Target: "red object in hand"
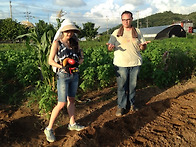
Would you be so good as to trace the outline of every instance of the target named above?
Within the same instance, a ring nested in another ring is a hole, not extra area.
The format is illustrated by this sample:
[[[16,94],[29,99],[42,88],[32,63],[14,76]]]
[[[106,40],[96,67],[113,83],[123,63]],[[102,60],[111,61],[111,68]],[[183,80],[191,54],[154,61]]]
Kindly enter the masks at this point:
[[[68,59],[68,62],[70,65],[74,65],[75,64],[75,60],[73,59]]]

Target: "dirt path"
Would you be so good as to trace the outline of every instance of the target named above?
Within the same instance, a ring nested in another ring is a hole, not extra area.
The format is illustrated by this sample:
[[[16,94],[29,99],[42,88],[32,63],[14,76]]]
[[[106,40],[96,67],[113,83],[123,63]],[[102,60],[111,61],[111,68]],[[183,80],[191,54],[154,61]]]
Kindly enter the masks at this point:
[[[122,117],[115,117],[116,105],[116,87],[108,88],[101,91],[92,92],[87,94],[82,97],[83,103],[77,103],[77,115],[76,117],[79,123],[88,127],[84,130],[79,132],[66,130],[69,119],[66,110],[60,114],[54,128],[57,141],[53,143],[47,142],[43,133],[43,130],[48,122],[38,115],[34,108],[29,108],[25,105],[19,108],[16,108],[8,106],[0,105],[0,147],[9,146],[41,146],[48,146],[52,147],[63,146],[67,147],[76,146],[88,147],[117,146],[132,146],[130,147],[145,146],[188,146],[192,147],[196,146],[196,78],[192,78],[192,79],[183,84],[176,85],[166,90],[163,90],[156,87],[149,87],[137,90],[136,97],[140,106],[140,110],[134,113],[130,112]]]

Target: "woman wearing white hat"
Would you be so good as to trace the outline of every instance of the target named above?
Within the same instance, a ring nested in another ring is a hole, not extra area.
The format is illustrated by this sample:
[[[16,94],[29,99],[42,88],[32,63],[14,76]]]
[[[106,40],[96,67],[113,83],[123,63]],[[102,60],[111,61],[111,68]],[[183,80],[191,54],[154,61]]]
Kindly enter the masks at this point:
[[[65,105],[67,102],[67,109],[70,119],[70,121],[68,127],[69,130],[75,130],[79,131],[85,128],[85,127],[78,124],[75,121],[74,114],[75,116],[75,102],[74,104],[75,99],[76,91],[77,93],[79,75],[78,72],[78,65],[82,63],[84,59],[83,54],[79,48],[77,38],[74,33],[78,33],[80,31],[79,30],[73,23],[66,19],[67,20],[64,20],[56,34],[54,38],[49,57],[49,61],[48,62],[51,66],[55,67],[55,72],[57,72],[57,82],[58,98],[58,102],[56,106],[54,108],[51,115],[50,119],[49,124],[44,131],[46,138],[49,142],[54,142],[56,139],[53,133],[53,129],[52,128],[55,120],[58,115],[59,112]]]

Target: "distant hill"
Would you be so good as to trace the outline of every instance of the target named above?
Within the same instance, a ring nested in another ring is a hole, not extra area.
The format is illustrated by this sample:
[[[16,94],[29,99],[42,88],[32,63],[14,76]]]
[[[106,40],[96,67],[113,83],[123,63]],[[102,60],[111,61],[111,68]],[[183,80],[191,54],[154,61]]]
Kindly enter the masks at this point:
[[[173,24],[173,23],[185,20],[191,20],[194,24],[194,28],[196,28],[196,12],[191,13],[187,15],[180,14],[174,13],[170,11],[166,11],[162,13],[157,13],[147,17],[140,19],[139,20],[140,23],[139,23],[140,28],[144,28],[148,26],[149,27],[160,26]],[[119,27],[122,24],[120,24],[115,27],[108,30],[109,34],[111,34],[115,29],[119,28]],[[131,23],[136,27],[137,25],[137,20],[135,20]],[[103,32],[103,34],[105,34],[108,32]]]
[[[195,28],[196,26],[196,12],[190,13],[192,14],[185,15],[174,13],[173,13],[170,11],[165,11],[167,12],[159,13],[143,18],[144,19],[140,19],[140,25],[141,29],[143,27],[147,27],[147,23],[146,23],[148,20],[148,27],[158,26],[167,25],[173,24],[173,23],[185,20],[189,20],[193,21],[194,25]],[[133,22],[136,23],[136,22],[137,21]]]

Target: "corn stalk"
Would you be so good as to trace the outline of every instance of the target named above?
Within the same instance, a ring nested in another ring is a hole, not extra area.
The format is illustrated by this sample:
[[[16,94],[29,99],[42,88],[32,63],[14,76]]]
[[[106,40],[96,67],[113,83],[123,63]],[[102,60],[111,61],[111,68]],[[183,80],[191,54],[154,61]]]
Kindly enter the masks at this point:
[[[17,38],[20,38],[27,37],[26,42],[27,46],[33,48],[31,49],[35,49],[37,53],[38,62],[39,64],[39,68],[40,68],[44,84],[46,84],[52,87],[53,91],[55,88],[55,83],[54,76],[55,76],[52,70],[51,69],[50,65],[48,63],[48,58],[50,51],[52,40],[54,36],[55,32],[52,30],[48,30],[50,31],[44,32],[44,34],[40,37],[42,38],[38,37],[41,35],[34,30],[33,29],[30,33],[18,36]]]

